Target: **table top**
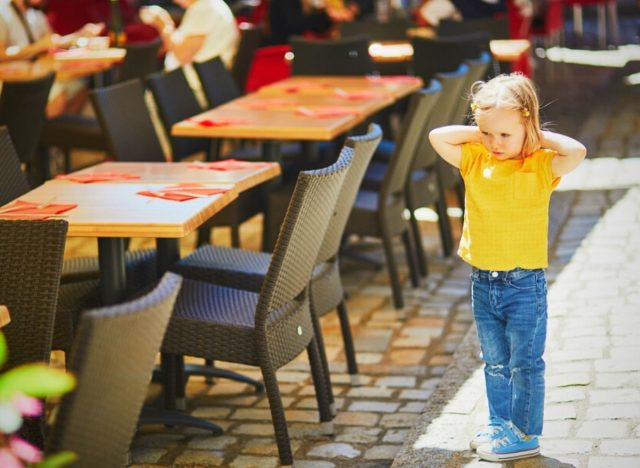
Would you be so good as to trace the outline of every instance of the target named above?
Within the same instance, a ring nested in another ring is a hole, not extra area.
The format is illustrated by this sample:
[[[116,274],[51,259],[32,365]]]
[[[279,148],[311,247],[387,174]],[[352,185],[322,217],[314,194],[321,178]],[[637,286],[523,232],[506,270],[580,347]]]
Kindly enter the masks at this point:
[[[109,48],[111,49],[99,50],[77,49],[50,54],[40,58],[34,62],[26,60],[20,60],[0,63],[0,81],[24,81],[39,78],[50,72],[55,72],[57,80],[62,81],[85,77],[107,70],[124,59],[127,50],[119,48]]]
[[[8,308],[4,305],[0,305],[0,328],[1,328],[7,325],[11,322],[10,314]]]
[[[421,79],[390,80],[362,77],[316,77],[307,76],[290,78],[263,88],[259,92],[245,96],[176,124],[172,128],[172,135],[179,136],[229,138],[243,138],[263,140],[294,140],[329,141],[352,128],[377,112],[422,86]]]
[[[205,184],[210,187],[230,188],[224,193],[180,202],[138,195],[137,192],[148,190],[160,190],[168,184],[133,183],[85,184],[48,182],[20,197],[21,201],[43,204],[77,204],[77,207],[54,217],[67,220],[69,224],[67,235],[73,237],[130,237],[175,238],[183,237],[192,232],[209,218],[221,210],[237,197],[237,192],[232,185]]]
[[[371,43],[369,47],[369,52],[374,61],[386,63],[389,62],[399,62],[411,60],[413,56],[413,47],[409,41],[379,41]],[[490,40],[490,46],[491,54],[497,61],[514,61],[529,50],[531,44],[528,39],[503,39],[501,40]]]
[[[260,163],[251,168],[236,170],[217,171],[197,167],[198,163],[178,162],[105,162],[73,173],[73,175],[86,175],[105,173],[122,173],[138,176],[140,178],[123,181],[105,182],[109,184],[118,183],[130,183],[134,184],[149,183],[169,184],[184,183],[225,184],[233,184],[235,190],[239,193],[280,175],[281,169],[279,163]],[[63,179],[54,179],[48,183],[60,182],[75,183]]]

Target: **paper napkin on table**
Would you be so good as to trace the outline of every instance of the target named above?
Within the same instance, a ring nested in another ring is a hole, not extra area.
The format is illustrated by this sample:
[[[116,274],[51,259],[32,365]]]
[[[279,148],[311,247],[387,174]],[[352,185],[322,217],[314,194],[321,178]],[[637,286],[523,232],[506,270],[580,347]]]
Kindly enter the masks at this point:
[[[218,194],[225,193],[230,188],[210,187],[200,184],[178,184],[151,191],[144,191],[136,192],[140,195],[174,201],[186,201],[198,198],[206,197]]]
[[[228,171],[252,169],[269,166],[274,163],[266,162],[256,162],[244,161],[230,158],[218,161],[208,162],[202,162],[196,161],[188,164],[188,168],[198,169],[202,169],[222,171]]]
[[[301,106],[296,109],[296,114],[303,115],[309,117],[325,118],[329,118],[342,116],[349,115],[354,115],[358,114],[358,111],[354,109],[345,107],[319,107],[311,109],[311,108]]]
[[[250,122],[246,119],[232,117],[218,118],[212,118],[202,117],[200,118],[192,118],[188,119],[188,121],[196,124],[203,127],[212,127],[232,125],[245,124]]]
[[[46,203],[42,204],[17,200],[14,202],[1,208],[0,209],[0,217],[11,219],[46,219],[53,216],[61,214],[77,207],[77,204],[60,204]]]
[[[92,173],[70,174],[59,175],[55,177],[56,179],[67,180],[79,183],[89,183],[102,182],[126,180],[131,180],[140,179],[139,175],[117,172],[100,172],[98,173]]]

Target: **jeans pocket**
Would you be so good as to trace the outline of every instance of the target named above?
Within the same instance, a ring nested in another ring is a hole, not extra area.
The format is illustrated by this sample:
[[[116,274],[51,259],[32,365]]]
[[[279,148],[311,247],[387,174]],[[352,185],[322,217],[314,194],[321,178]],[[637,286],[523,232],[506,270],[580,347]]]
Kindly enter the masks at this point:
[[[531,272],[525,275],[514,278],[510,278],[508,281],[509,286],[513,287],[515,289],[519,290],[534,291],[537,286],[537,276],[535,272]]]

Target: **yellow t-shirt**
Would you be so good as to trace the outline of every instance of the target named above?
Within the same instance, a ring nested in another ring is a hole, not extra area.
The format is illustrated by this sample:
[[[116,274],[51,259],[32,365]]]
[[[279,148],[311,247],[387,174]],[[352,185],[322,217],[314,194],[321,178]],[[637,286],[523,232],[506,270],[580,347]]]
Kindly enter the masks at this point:
[[[552,177],[551,161],[557,152],[542,148],[523,159],[498,161],[479,143],[463,144],[460,170],[465,186],[465,213],[463,230],[458,252],[462,259],[478,269],[505,271],[518,267],[526,269],[544,268],[548,266],[547,247],[548,214],[550,195],[561,179]]]

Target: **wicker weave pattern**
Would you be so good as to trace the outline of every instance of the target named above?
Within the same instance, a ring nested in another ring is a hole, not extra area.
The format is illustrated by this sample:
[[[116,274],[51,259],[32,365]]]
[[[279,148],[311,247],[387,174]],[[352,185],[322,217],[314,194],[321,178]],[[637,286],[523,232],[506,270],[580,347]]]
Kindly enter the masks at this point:
[[[62,400],[56,424],[53,429],[48,451],[71,450],[79,455],[79,466],[110,468],[127,465],[129,446],[134,433],[155,359],[181,283],[180,276],[167,273],[155,290],[140,299],[120,305],[87,311],[82,318],[69,367],[76,375],[79,383],[77,389]]]
[[[4,205],[29,191],[30,187],[28,182],[20,167],[20,161],[11,140],[7,127],[0,127],[0,205]]]
[[[68,222],[61,220],[31,221],[0,221],[0,299],[0,303],[9,307],[12,322],[3,329],[10,351],[7,367],[13,367],[24,363],[37,361],[48,362],[51,349],[53,326]],[[44,441],[42,419],[32,419],[26,421],[21,432],[23,436],[38,446],[42,446]]]

